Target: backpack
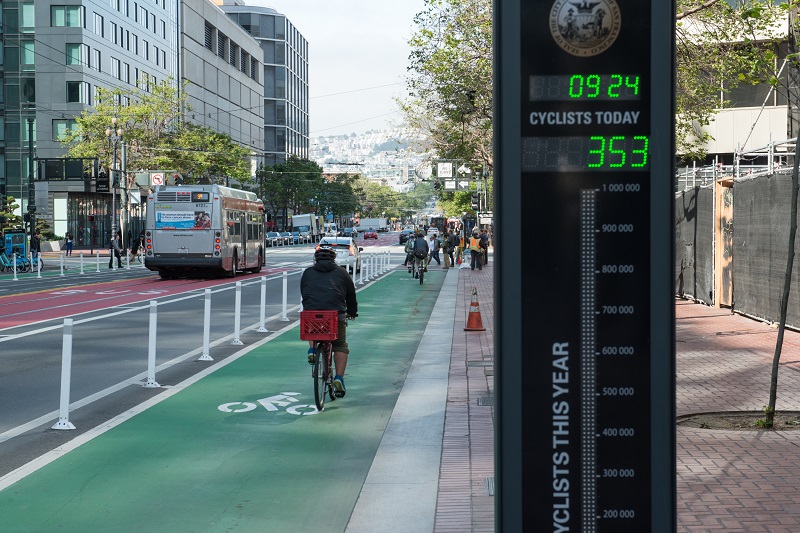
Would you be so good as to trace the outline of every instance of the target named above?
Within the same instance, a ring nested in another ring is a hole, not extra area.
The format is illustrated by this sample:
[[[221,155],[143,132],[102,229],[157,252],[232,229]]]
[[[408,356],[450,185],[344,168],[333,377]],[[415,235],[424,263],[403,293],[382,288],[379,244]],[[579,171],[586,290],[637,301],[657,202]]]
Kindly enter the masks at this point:
[[[414,243],[414,247],[413,251],[415,257],[419,259],[423,259],[427,257],[428,253],[428,244],[425,238],[417,238]]]

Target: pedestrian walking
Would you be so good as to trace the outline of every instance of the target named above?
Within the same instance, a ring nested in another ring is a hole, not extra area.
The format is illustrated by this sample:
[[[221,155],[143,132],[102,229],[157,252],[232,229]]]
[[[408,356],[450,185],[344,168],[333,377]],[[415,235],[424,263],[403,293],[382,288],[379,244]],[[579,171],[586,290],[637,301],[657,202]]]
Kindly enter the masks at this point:
[[[483,257],[483,265],[488,265],[488,251],[489,237],[487,229],[482,229],[480,236],[480,241],[481,239],[480,245]]]
[[[455,266],[456,264],[454,254],[458,248],[459,244],[459,240],[458,236],[454,230],[450,230],[447,239],[447,244],[448,252],[445,254],[449,256],[450,265]]]
[[[122,269],[121,258],[122,247],[121,240],[121,236],[118,232],[112,239],[110,245],[110,252],[109,269],[113,269],[113,263],[115,257],[117,261],[118,268]]]
[[[435,260],[440,267],[441,263],[439,256],[439,252],[440,242],[435,232],[428,239],[429,250],[429,254],[427,259],[426,268],[431,262],[431,260]]]
[[[37,230],[31,238],[30,241],[30,246],[31,264],[36,266],[32,267],[32,271],[37,271],[37,263],[39,260],[41,249],[41,236],[39,231]]]
[[[65,236],[65,254],[66,256],[70,256],[72,255],[73,245],[73,238],[71,233],[66,231]]]
[[[471,259],[470,266],[471,266],[471,270],[475,270],[476,264],[479,270],[482,270],[482,257],[481,248],[480,244],[481,240],[477,229],[473,229],[472,236],[469,241],[469,247]]]

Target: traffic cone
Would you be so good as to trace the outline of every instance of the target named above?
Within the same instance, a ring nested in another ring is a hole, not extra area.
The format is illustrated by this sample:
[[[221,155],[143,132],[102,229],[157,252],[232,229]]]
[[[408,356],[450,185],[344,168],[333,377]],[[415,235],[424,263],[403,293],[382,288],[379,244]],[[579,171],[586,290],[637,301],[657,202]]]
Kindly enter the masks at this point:
[[[469,310],[467,324],[463,331],[485,331],[485,329],[482,325],[482,320],[479,307],[476,288],[473,286],[472,293],[472,297]]]

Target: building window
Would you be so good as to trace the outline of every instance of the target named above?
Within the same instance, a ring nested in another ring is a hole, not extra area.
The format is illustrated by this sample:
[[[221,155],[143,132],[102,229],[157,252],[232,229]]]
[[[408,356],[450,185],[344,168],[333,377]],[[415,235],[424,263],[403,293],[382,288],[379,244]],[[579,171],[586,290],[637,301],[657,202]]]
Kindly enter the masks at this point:
[[[149,60],[149,43],[148,41],[143,39],[142,42],[142,56],[147,60]]]
[[[73,119],[54,119],[52,122],[53,141],[62,142],[66,140],[68,134],[77,130],[77,122]]]
[[[230,46],[229,62],[235,69],[237,66],[237,62],[239,54],[239,49],[238,45],[231,41]]]
[[[249,67],[250,62],[249,61],[249,56],[242,48],[241,52],[240,63],[240,71],[243,73],[247,74],[247,71]]]
[[[214,29],[207,21],[205,24],[205,48],[211,51],[214,51],[213,44],[213,33]]]
[[[20,60],[22,70],[32,70],[35,65],[35,45],[34,41],[22,41],[20,48],[21,55]]]
[[[256,59],[251,57],[250,62],[250,78],[256,81],[258,81],[257,72],[257,63]]]
[[[102,72],[101,63],[101,52],[98,48],[92,51],[92,58],[91,62],[90,67],[98,71],[98,72]]]
[[[217,44],[217,55],[225,61],[226,45],[227,37],[222,33],[218,31]]]
[[[118,30],[118,26],[115,22],[110,22],[110,38],[113,44],[118,45],[119,45],[120,37]]]
[[[131,50],[134,54],[139,55],[139,50],[138,35],[134,34],[132,36],[132,42],[133,42],[132,46],[132,50]]]
[[[127,82],[125,83],[130,83],[130,65],[127,63],[123,63],[121,69],[122,81]]]
[[[28,32],[32,31],[35,27],[35,22],[34,3],[21,3],[20,6],[20,29],[24,31],[27,30]]]
[[[83,27],[83,13],[84,11],[82,6],[51,6],[51,27]]]
[[[102,15],[95,13],[94,16],[94,33],[101,37],[104,37],[104,19]]]
[[[164,20],[160,20],[160,35],[162,39],[166,39],[166,24]]]
[[[67,95],[66,99],[67,103],[79,103],[91,105],[90,92],[90,86],[88,82],[76,81],[66,81],[66,88]]]
[[[66,43],[66,65],[80,65],[83,63],[82,52],[82,47],[83,45],[75,43]]]
[[[120,69],[121,64],[120,60],[115,58],[111,58],[111,75],[118,79],[122,79],[121,74],[121,67]]]
[[[159,66],[161,65],[160,58],[160,51],[158,47],[154,46],[153,48],[154,52],[155,65]]]

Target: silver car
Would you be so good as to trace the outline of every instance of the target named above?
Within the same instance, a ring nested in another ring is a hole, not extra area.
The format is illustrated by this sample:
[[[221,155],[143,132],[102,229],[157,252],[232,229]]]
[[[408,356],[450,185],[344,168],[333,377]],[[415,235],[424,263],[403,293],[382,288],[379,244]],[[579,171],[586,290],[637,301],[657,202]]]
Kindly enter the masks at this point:
[[[324,246],[329,246],[336,251],[336,264],[345,268],[352,275],[360,273],[362,264],[361,255],[362,248],[357,246],[353,238],[345,237],[329,237],[327,236],[322,238],[316,248]]]

